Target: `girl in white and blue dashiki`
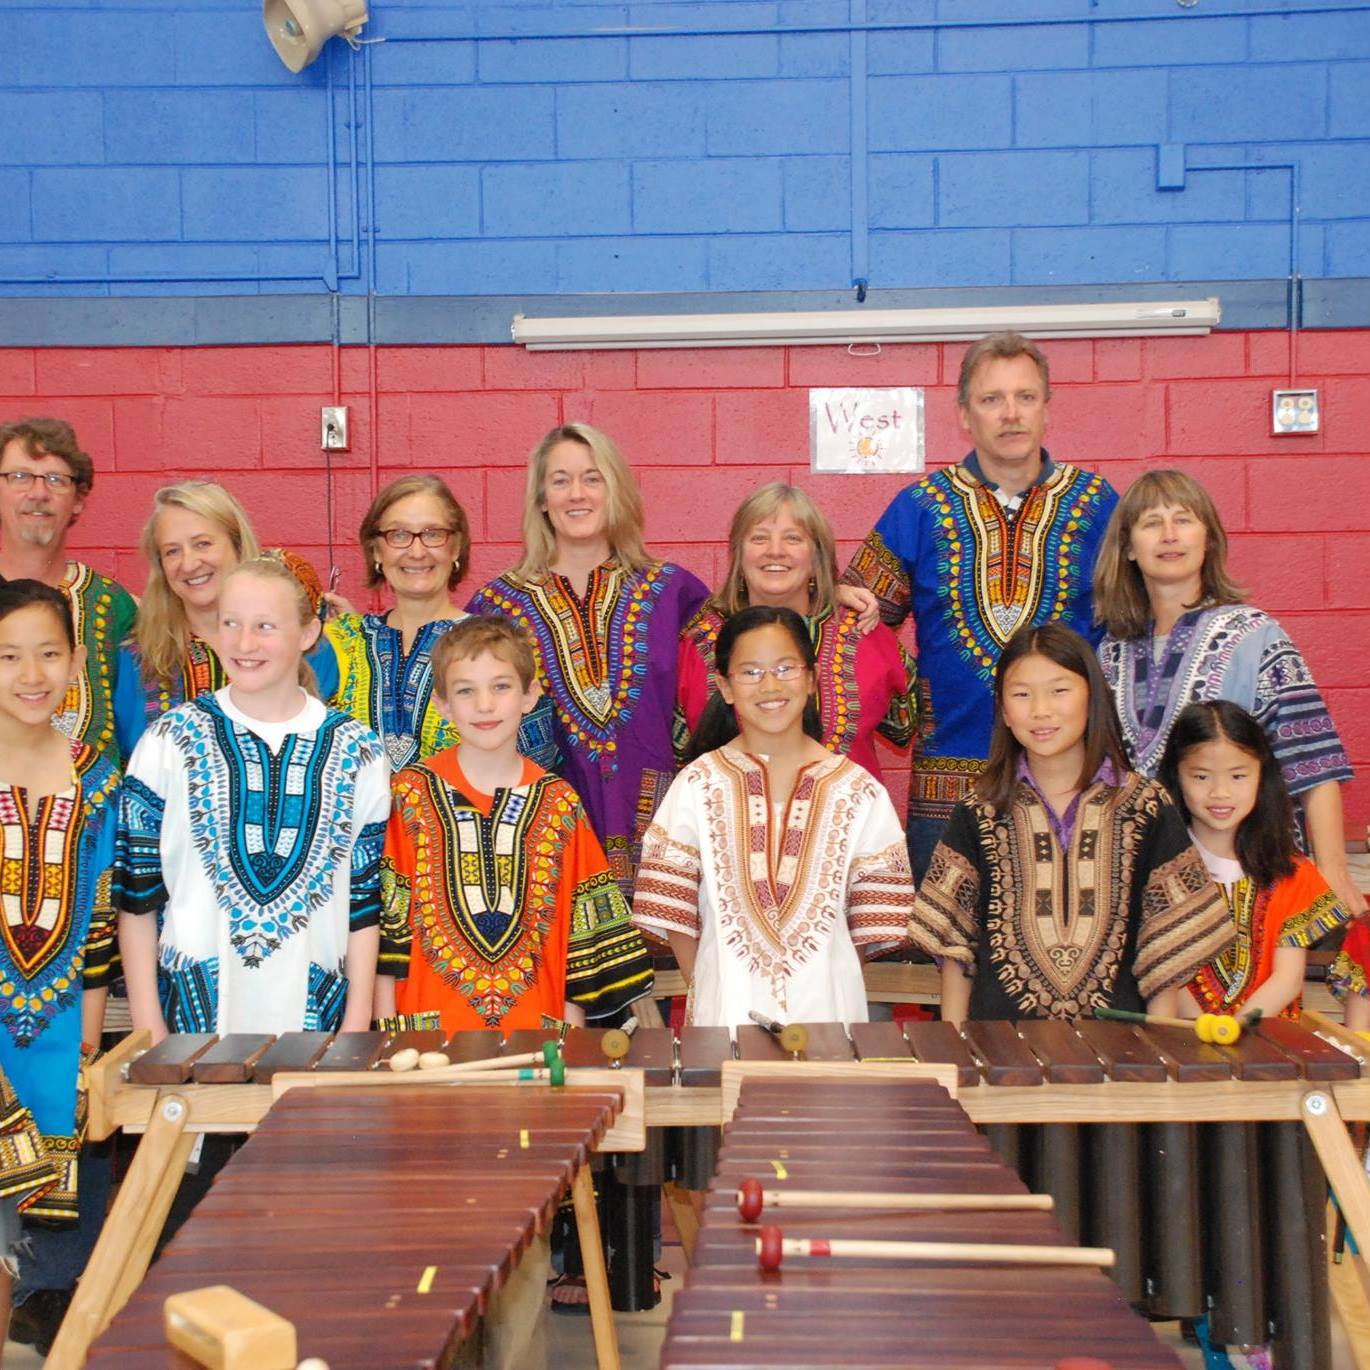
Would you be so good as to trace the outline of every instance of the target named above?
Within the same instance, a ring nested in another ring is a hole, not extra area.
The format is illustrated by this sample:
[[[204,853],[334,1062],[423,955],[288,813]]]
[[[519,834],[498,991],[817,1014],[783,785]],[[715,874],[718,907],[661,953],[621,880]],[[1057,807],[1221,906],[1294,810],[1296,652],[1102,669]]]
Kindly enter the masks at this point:
[[[319,634],[318,621],[299,583],[280,559],[265,557],[244,562],[225,577],[219,605],[218,651],[231,683],[163,715],[144,733],[129,763],[121,806],[113,885],[133,1025],[150,1029],[155,1042],[168,1031],[271,1032],[367,1028],[379,942],[379,860],[390,803],[387,762],[373,732],[303,690],[304,656]]]
[[[0,1025],[0,1257],[7,1257],[18,1234],[16,1212],[70,1224],[76,1217],[77,1156],[81,1138],[80,1075],[84,1042],[92,1049],[99,1043],[113,944],[113,920],[107,875],[113,853],[119,777],[111,762],[92,746],[58,732],[53,724],[68,689],[84,668],[84,649],[77,644],[71,613],[62,593],[33,580],[0,581]]]

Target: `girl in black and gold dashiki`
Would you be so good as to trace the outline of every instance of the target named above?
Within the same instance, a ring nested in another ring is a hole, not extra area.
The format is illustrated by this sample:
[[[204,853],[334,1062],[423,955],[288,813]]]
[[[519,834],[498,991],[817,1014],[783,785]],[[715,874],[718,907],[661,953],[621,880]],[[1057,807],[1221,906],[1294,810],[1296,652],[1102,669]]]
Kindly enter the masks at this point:
[[[1055,623],[1021,630],[1010,640],[995,672],[995,728],[987,764],[974,798],[957,805],[918,893],[910,923],[911,938],[942,965],[943,1019],[1085,1018],[1103,1006],[1174,1013],[1180,988],[1233,939],[1230,915],[1163,786],[1128,770],[1110,695],[1090,645],[1072,630]]]

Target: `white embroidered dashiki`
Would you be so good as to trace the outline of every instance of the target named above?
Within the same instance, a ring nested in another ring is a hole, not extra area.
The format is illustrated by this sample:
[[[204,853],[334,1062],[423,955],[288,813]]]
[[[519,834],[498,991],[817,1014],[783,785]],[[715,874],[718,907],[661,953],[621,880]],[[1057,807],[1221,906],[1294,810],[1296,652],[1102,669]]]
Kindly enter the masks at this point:
[[[772,803],[766,760],[728,745],[696,760],[676,777],[646,834],[634,900],[634,922],[654,935],[683,934],[699,939],[686,1019],[693,1025],[741,1025],[753,1009],[780,1021],[849,1023],[869,1019],[858,947],[892,946],[905,940],[914,891],[902,826],[886,789],[859,765],[843,757],[828,757],[802,768],[788,804]]]
[[[379,922],[379,863],[390,806],[388,766],[379,740],[369,729],[311,697],[296,717],[274,724],[250,718],[233,705],[228,687],[174,709],[148,727],[130,761],[123,788],[113,884],[116,907],[131,913],[160,914],[159,969],[163,1007],[170,1031],[269,1032],[336,1029],[348,992],[344,966],[348,935]]]

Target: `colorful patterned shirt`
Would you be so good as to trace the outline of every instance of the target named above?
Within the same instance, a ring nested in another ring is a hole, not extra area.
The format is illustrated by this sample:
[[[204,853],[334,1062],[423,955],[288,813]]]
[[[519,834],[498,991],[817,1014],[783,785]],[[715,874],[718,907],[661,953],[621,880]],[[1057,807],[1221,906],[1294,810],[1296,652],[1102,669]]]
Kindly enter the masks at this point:
[[[113,883],[115,905],[123,912],[160,915],[159,966],[164,1013],[171,1032],[275,1032],[336,1029],[348,991],[343,965],[349,933],[379,923],[379,864],[390,800],[388,767],[378,739],[355,720],[310,698],[295,718],[276,724],[253,719],[236,709],[226,688],[164,714],[145,733],[129,763],[122,796]]]
[[[444,633],[469,615],[462,613],[421,626],[406,654],[400,630],[388,624],[385,614],[343,614],[329,621],[324,630],[324,652],[314,666],[323,698],[376,732],[385,747],[392,769],[397,771],[457,745],[462,740],[456,728],[440,714],[433,700],[432,649]],[[545,769],[554,769],[559,759],[552,704],[542,695],[519,727],[519,751]]]
[[[699,940],[686,1015],[691,1024],[737,1026],[754,1010],[780,1021],[849,1023],[869,1018],[858,947],[890,947],[903,943],[914,892],[903,831],[887,790],[866,771],[848,759],[832,756],[802,767],[787,805],[772,805],[766,761],[730,745],[701,756],[677,776],[646,835],[634,903],[634,923],[662,938],[677,932]]]
[[[444,1030],[540,1028],[543,1016],[561,1018],[568,999],[582,1006],[588,1020],[608,1018],[652,991],[653,977],[649,958],[577,796],[568,784],[525,759],[521,783],[488,796],[468,783],[453,748],[399,773],[394,779],[394,810],[387,833],[382,879],[384,908],[381,972],[398,976],[397,1010],[404,1015],[439,1012]]]
[[[853,559],[843,579],[869,588],[878,598],[883,621],[895,627],[912,613],[917,641],[917,665],[927,716],[921,722],[926,741],[914,759],[909,799],[909,817],[946,820],[954,804],[967,796],[986,756],[993,723],[992,692],[994,671],[1003,648],[1018,628],[1058,620],[1096,641],[1092,618],[1092,576],[1099,545],[1117,496],[1104,478],[1070,465],[1053,463],[1044,450],[1044,469],[1014,512],[1006,508],[982,476],[974,452],[961,464],[928,474],[895,497]]]
[[[109,871],[114,852],[119,774],[93,747],[73,740],[71,786],[60,793],[35,799],[20,787],[0,785],[0,908],[3,912],[0,982],[0,1064],[17,1097],[20,1112],[0,1094],[0,1195],[18,1193],[24,1212],[49,1218],[74,1219],[77,1157],[83,1128],[78,1085],[81,1064],[83,991],[108,984],[115,959]],[[25,1125],[22,1113],[30,1114],[37,1131]]]
[[[68,562],[59,589],[67,599],[72,613],[77,642],[86,646],[86,663],[81,674],[69,689],[54,722],[66,735],[88,743],[117,766],[125,760],[118,747],[115,724],[114,697],[119,670],[118,649],[131,632],[137,612],[136,602],[125,588],[77,560]]]
[[[581,597],[566,578],[551,572],[535,577],[505,575],[482,588],[467,607],[476,612],[507,615],[528,629],[534,645],[540,681],[555,710],[562,759],[561,772],[579,795],[625,897],[629,898],[643,833],[674,772],[673,722],[679,635],[707,597],[707,589],[693,574],[671,563],[653,562],[641,571],[629,571],[613,557],[595,569]]]
[[[1168,988],[1185,983],[1230,945],[1235,933],[1225,900],[1191,841],[1180,814],[1160,784],[1129,771],[1116,786],[1096,781],[1081,794],[1068,849],[1060,848],[1047,806],[1032,786],[1021,782],[1002,816],[982,801],[958,803],[919,890],[909,930],[916,945],[931,956],[959,961],[973,980],[969,1012],[972,1018],[1082,1018],[1105,1006],[1142,1011],[1146,1000]]]

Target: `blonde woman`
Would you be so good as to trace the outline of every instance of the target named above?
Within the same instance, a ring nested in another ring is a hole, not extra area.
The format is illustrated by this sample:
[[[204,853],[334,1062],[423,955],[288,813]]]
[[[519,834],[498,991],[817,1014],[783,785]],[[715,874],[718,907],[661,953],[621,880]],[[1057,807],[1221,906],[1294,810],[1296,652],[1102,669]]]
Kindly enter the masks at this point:
[[[468,605],[473,611],[511,616],[529,631],[534,643],[540,684],[554,705],[564,776],[578,792],[626,897],[630,897],[640,839],[675,770],[672,736],[678,637],[708,595],[706,587],[686,569],[651,557],[643,542],[641,497],[622,454],[605,434],[585,423],[570,423],[551,430],[530,455],[523,519],[524,555],[519,564],[481,589]]]
[[[223,687],[228,680],[212,643],[216,636],[219,596],[224,577],[242,561],[257,557],[261,549],[245,510],[232,494],[216,482],[193,480],[162,487],[154,496],[153,511],[143,529],[139,545],[148,564],[148,578],[130,640],[120,650],[114,697],[115,728],[120,752],[127,758],[150,722],[176,706]],[[304,559],[289,553],[277,553],[314,602],[321,590],[314,570]]]
[[[440,638],[468,615],[453,604],[452,596],[468,563],[471,542],[467,515],[445,482],[432,474],[413,474],[394,481],[377,495],[361,524],[359,538],[366,564],[368,588],[387,587],[394,606],[379,613],[357,613],[349,607],[326,624],[322,653],[312,658],[323,696],[378,734],[396,771],[458,744],[461,736],[435,704],[431,652]],[[554,769],[558,759],[551,704],[541,698],[520,725],[519,750],[545,769]],[[339,596],[330,596],[330,602],[345,605]]]
[[[1223,698],[1241,706],[1262,724],[1279,762],[1317,866],[1341,902],[1354,914],[1366,908],[1365,900],[1351,878],[1345,855],[1341,785],[1352,776],[1348,758],[1322,697],[1300,652],[1274,618],[1247,603],[1226,569],[1227,538],[1213,500],[1201,484],[1179,470],[1148,471],[1129,488],[1111,516],[1096,565],[1094,596],[1096,617],[1107,633],[1097,651],[1112,692],[1135,770],[1154,778],[1176,717],[1191,702]]]
[[[838,587],[835,542],[826,519],[804,490],[775,481],[754,492],[738,507],[729,533],[730,565],[724,585],[688,624],[681,638],[678,668],[678,744],[695,728],[716,685],[714,654],[719,632],[727,620],[746,606],[789,607],[805,619],[815,650],[815,681],[824,747],[851,759],[880,780],[881,770],[874,740],[877,731],[897,747],[908,746],[915,730],[914,665],[890,628],[880,623],[864,637],[856,610],[844,607],[838,595],[853,587]]]

